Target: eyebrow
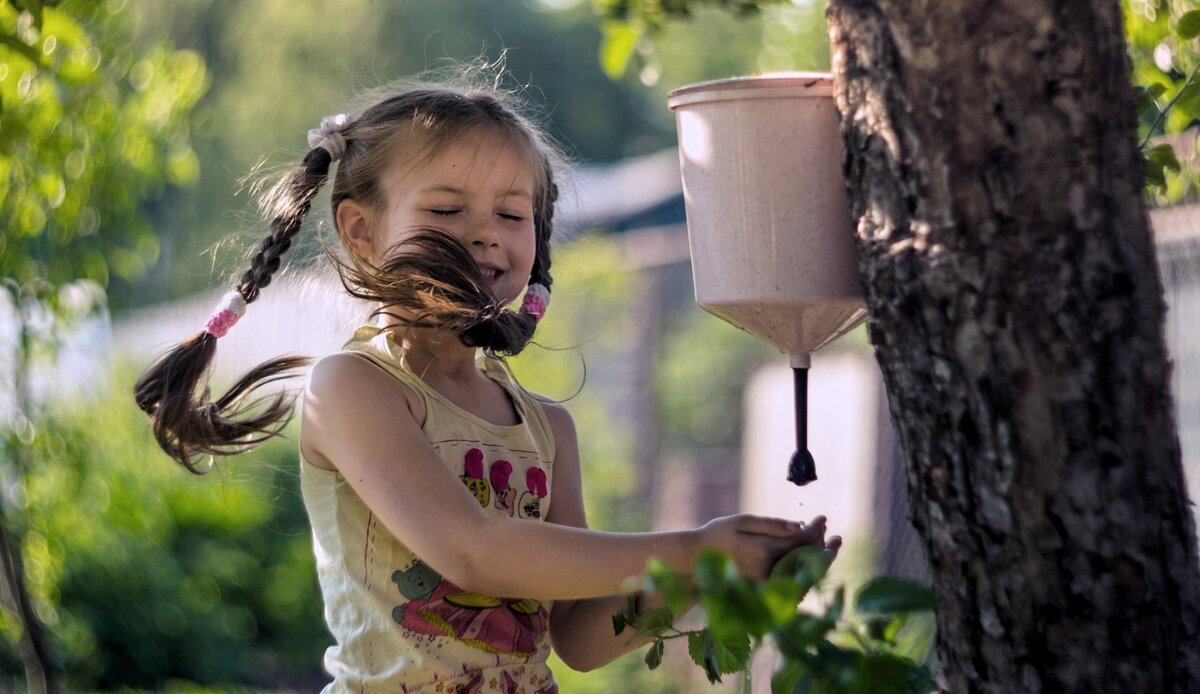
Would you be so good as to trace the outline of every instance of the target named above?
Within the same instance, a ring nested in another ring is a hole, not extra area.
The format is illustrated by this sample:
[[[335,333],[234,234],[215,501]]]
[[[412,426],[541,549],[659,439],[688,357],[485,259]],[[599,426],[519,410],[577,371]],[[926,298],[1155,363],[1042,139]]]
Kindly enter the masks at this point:
[[[419,193],[446,192],[456,194],[464,194],[464,190],[455,186],[445,185],[438,185],[421,189]],[[506,191],[502,191],[497,197],[508,197],[517,196],[532,199],[531,193],[522,189],[513,188]]]

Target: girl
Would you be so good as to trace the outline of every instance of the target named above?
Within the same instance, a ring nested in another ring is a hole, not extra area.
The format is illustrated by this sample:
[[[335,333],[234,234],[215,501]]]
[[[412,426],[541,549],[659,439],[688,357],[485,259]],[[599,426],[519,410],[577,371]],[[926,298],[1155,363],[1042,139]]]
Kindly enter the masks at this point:
[[[335,680],[326,691],[555,692],[557,688],[545,662],[551,644],[570,667],[589,670],[643,644],[613,635],[611,615],[624,605],[623,589],[653,555],[684,571],[699,550],[711,546],[731,554],[743,575],[762,578],[781,554],[806,543],[837,551],[838,538],[825,542],[823,517],[807,524],[743,515],[721,518],[689,531],[621,534],[589,531],[584,513],[575,429],[566,409],[525,392],[508,374],[499,356],[519,353],[528,342],[550,299],[550,240],[556,195],[554,154],[541,133],[492,90],[432,88],[407,89],[380,99],[356,117],[329,117],[310,136],[311,149],[277,192],[271,230],[241,281],[201,330],[149,369],[136,386],[136,397],[164,450],[194,473],[196,458],[239,452],[279,431],[291,409],[285,394],[242,406],[248,394],[305,362],[283,358],[256,367],[215,402],[199,386],[219,339],[267,286],[335,161],[331,211],[348,259],[335,261],[348,291],[377,305],[372,324],[359,329],[340,352],[317,362],[304,393],[300,441],[302,493],[311,521],[326,618],[336,642],[324,662]],[[519,312],[505,308],[524,293]]]

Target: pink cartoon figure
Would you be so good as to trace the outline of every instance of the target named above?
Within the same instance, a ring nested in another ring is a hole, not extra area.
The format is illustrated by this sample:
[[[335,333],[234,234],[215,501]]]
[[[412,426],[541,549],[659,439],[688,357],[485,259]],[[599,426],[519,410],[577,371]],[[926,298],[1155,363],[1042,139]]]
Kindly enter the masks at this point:
[[[510,486],[510,477],[513,470],[511,463],[503,459],[493,462],[490,467],[489,475],[496,508],[512,516],[514,512],[517,490]]]
[[[483,473],[484,468],[483,464],[484,460],[483,452],[477,448],[472,448],[465,454],[465,473],[460,478],[481,506],[486,507],[490,499],[490,489],[488,481],[484,478]]]
[[[540,518],[542,513],[541,506],[541,499],[548,495],[546,472],[538,467],[532,467],[527,470],[526,477],[526,483],[529,491],[522,493],[518,507],[520,516],[524,518]]]
[[[507,599],[464,591],[443,578],[431,593],[397,606],[392,613],[393,619],[403,627],[419,634],[453,637],[468,646],[491,653],[523,657],[535,655],[548,629],[548,612],[541,602],[533,599]]]

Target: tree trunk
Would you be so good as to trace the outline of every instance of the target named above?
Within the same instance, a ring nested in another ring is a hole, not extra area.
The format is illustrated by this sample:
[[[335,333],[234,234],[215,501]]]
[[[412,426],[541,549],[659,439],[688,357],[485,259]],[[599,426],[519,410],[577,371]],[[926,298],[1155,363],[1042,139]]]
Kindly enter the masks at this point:
[[[836,101],[842,116],[845,165],[875,346],[905,461],[915,523],[929,557],[938,599],[939,650],[950,689],[956,692],[1200,692],[1200,574],[1194,523],[1186,495],[1173,416],[1163,330],[1165,308],[1144,206],[1131,85],[1118,1],[980,0],[829,0]]]

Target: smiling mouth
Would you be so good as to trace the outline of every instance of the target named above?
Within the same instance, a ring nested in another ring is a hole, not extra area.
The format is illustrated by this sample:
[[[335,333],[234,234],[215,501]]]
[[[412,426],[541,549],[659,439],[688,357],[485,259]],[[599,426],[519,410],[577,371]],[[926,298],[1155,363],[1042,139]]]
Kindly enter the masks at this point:
[[[482,273],[486,281],[490,283],[493,282],[500,277],[503,273],[502,271],[495,268],[481,267]]]

